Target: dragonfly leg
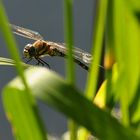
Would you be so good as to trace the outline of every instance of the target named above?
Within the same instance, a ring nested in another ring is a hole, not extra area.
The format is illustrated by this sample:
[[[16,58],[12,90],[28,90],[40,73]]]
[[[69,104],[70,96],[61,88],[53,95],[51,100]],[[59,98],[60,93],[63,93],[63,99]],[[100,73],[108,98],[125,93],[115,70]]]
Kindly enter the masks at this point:
[[[37,62],[35,65],[39,65],[41,63],[43,65],[38,59]]]
[[[32,59],[33,58],[29,58],[25,63],[27,63],[31,61]]]
[[[23,56],[22,59],[23,60],[25,60],[25,64],[26,63],[30,62],[33,58],[29,58],[26,60],[27,57]]]
[[[50,65],[40,58],[35,59],[38,61],[37,64],[37,65],[42,64],[43,67],[45,63],[48,67],[50,70]]]

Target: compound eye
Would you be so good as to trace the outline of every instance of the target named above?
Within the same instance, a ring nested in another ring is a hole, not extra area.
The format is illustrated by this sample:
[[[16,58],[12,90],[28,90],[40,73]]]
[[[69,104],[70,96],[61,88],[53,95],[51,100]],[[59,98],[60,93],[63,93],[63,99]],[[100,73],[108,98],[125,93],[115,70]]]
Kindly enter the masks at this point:
[[[23,53],[25,57],[30,58],[35,56],[36,55],[36,51],[35,47],[31,44],[27,44],[24,49]]]

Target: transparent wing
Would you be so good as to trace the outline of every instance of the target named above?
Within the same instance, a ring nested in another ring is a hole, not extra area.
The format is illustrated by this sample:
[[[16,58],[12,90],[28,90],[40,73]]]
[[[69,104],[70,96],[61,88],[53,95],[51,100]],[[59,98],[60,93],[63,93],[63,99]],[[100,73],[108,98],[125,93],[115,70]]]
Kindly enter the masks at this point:
[[[43,37],[37,32],[33,31],[29,29],[28,29],[18,26],[11,24],[10,25],[10,26],[13,32],[14,33],[21,36],[31,39],[36,40],[43,40]]]
[[[74,47],[73,52],[73,54],[74,58],[84,62],[87,64],[91,63],[92,57],[92,55],[85,51],[81,49]],[[48,44],[52,46],[52,47],[57,49],[59,51],[65,54],[67,54],[67,50],[66,45],[65,43],[57,43],[49,41],[47,41]]]

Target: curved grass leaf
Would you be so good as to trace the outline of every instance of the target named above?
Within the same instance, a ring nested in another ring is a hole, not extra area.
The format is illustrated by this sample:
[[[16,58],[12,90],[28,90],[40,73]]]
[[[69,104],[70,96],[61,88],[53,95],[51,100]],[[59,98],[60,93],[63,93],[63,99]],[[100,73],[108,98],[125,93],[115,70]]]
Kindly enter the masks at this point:
[[[15,61],[11,59],[0,57],[0,65],[13,65],[14,66],[15,65]]]
[[[4,90],[3,95],[3,101],[6,114],[8,118],[12,125],[12,128],[14,136],[16,139],[17,140],[45,140],[47,139],[46,132],[45,132],[42,124],[38,115],[38,111],[35,103],[31,102],[31,101],[28,96],[28,93],[25,92],[25,90],[21,90],[17,88],[14,88],[8,87]],[[18,86],[18,83],[17,84]]]
[[[0,57],[0,65],[5,65],[9,66],[7,65],[11,66],[15,66],[16,65],[14,60],[8,58]],[[24,64],[26,63],[21,62],[22,65],[26,67],[31,66],[28,64]]]
[[[100,109],[96,106],[79,92],[76,88],[72,86],[67,83],[61,78],[54,73],[44,68],[31,68],[33,69],[28,69],[25,74],[26,79],[29,86],[31,90],[33,95],[41,100],[46,103],[50,105],[58,110],[63,113],[70,118],[71,118],[79,124],[85,127],[94,135],[95,135],[101,139],[108,140],[112,140],[125,139],[129,140],[133,139],[138,140],[139,138],[135,136],[133,132],[129,129],[124,127],[114,118],[108,113]],[[12,101],[12,94],[14,94],[13,98],[17,98],[14,96],[19,96],[20,93],[14,92],[16,93],[7,92],[10,91],[18,90],[22,93],[25,89],[25,88],[22,82],[18,77],[11,82],[7,86],[4,90],[3,99],[4,97],[4,103],[7,108],[5,109],[8,110],[12,105],[16,103]],[[16,108],[13,108],[12,113],[16,113]],[[16,123],[14,123],[14,128],[17,128]],[[11,96],[11,100],[10,98],[9,96]],[[22,103],[25,104],[27,103]],[[20,119],[19,122],[20,124]]]

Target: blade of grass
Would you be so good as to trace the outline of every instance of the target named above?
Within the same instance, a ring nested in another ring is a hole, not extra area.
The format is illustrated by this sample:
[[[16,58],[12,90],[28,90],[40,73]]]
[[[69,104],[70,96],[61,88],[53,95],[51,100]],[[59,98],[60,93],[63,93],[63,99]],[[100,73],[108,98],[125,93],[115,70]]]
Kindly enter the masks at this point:
[[[2,57],[0,57],[0,65],[4,65],[9,66],[7,65],[11,66],[15,66],[15,61],[11,59]],[[23,62],[19,62],[25,67],[29,67],[30,65]]]
[[[12,125],[12,128],[14,136],[16,140],[45,140],[47,139],[47,135],[45,131],[44,130],[44,126],[43,126],[39,116],[37,116],[38,111],[35,105],[31,104],[26,92],[26,91],[23,84],[23,89],[25,90],[21,90],[16,88],[12,88],[4,90],[3,95],[3,103],[6,114],[8,119]],[[19,83],[15,83],[18,85],[19,87]]]
[[[15,65],[15,61],[11,59],[7,58],[0,57],[0,65],[10,65],[14,66]]]
[[[73,59],[73,51],[72,53],[73,45],[73,22],[72,17],[73,19],[72,12],[73,0],[64,0],[64,29],[65,41],[67,45],[68,53],[67,65],[66,70],[67,78],[68,82],[72,84],[73,86],[75,82],[74,66]],[[76,140],[77,134],[77,125],[71,120],[68,121],[68,125],[70,132],[70,139],[72,140]]]
[[[102,48],[103,42],[104,31],[105,25],[106,14],[107,10],[107,6],[108,0],[100,0],[102,1],[98,1],[97,13],[95,22],[95,27],[92,29],[96,30],[94,32],[92,47],[92,54],[93,58],[92,62],[90,66],[90,72],[88,78],[88,80],[86,88],[86,97],[90,99],[92,99],[95,95],[96,94],[97,82],[98,77],[99,67],[96,66],[99,65],[101,57]]]
[[[72,12],[73,0],[64,0],[64,32],[65,40],[68,51],[67,67],[65,68],[67,68],[66,71],[68,82],[71,82],[69,83],[74,84],[75,79],[74,70],[73,55],[73,51],[72,53],[73,47],[73,22],[72,18],[73,18]]]
[[[97,2],[96,18],[95,21],[95,27],[93,27],[94,33],[92,41],[92,53],[93,59],[91,64],[90,65],[90,69],[89,74],[85,91],[86,94],[85,95],[88,99],[92,100],[96,93],[97,83],[98,79],[99,67],[96,66],[101,64],[100,63],[100,62],[102,50],[103,40],[106,17],[107,7],[108,0],[102,0]],[[81,136],[80,140],[88,139],[87,138],[87,137],[89,134],[90,133],[86,130],[84,130],[82,131],[83,139]],[[85,128],[80,128],[83,129]]]
[[[9,51],[10,54],[15,61],[17,71],[21,77],[26,88],[27,92],[29,92],[29,90],[24,77],[23,72],[23,68],[20,62],[19,52],[17,48],[16,47],[16,43],[11,32],[9,25],[8,18],[7,18],[5,10],[1,0],[0,1],[0,24],[1,30],[4,36],[5,42],[6,40],[7,47]]]

